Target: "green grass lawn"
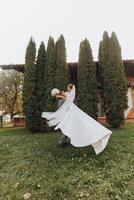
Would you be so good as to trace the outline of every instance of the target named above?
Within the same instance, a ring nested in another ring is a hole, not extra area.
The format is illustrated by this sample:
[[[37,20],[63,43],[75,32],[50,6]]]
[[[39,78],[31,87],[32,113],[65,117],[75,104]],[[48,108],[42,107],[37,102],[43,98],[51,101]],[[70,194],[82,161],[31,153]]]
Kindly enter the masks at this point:
[[[35,200],[111,200],[134,200],[134,124],[127,124],[122,128],[114,130],[107,147],[104,152],[97,156],[95,154],[92,147],[80,148],[68,147],[62,150],[57,148],[57,142],[60,134],[55,132],[50,134],[33,134],[29,133],[23,128],[18,129],[10,128],[0,130],[0,200],[22,200],[25,193],[30,193],[31,195],[30,199]]]

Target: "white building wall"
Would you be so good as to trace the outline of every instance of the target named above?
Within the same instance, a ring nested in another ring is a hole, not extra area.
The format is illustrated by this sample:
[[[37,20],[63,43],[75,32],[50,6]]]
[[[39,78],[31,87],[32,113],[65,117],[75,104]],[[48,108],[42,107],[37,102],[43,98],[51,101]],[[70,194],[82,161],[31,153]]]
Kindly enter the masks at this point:
[[[131,88],[128,88],[127,96],[128,100],[128,107],[125,112],[124,115],[125,113],[125,118],[127,118],[128,114],[133,107],[133,103],[132,99]]]

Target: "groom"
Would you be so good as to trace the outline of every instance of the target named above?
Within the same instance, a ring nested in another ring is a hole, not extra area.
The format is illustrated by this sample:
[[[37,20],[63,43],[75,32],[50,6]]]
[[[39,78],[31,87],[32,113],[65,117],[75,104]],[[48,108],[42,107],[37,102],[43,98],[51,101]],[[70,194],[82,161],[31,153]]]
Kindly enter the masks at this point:
[[[58,142],[58,146],[61,147],[65,147],[65,146],[70,144],[70,138],[66,136],[62,133],[60,140]],[[65,101],[65,99],[59,99],[58,102],[58,109]],[[70,84],[67,86],[67,90],[68,92],[66,93],[70,92],[73,86],[74,85]]]

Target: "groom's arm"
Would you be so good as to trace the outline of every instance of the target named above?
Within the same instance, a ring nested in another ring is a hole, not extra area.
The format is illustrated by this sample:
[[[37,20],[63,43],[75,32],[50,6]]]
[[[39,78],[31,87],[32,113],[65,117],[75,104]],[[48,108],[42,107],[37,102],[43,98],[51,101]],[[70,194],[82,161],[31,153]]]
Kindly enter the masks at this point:
[[[56,95],[56,98],[65,99],[66,97],[67,96],[60,95]]]

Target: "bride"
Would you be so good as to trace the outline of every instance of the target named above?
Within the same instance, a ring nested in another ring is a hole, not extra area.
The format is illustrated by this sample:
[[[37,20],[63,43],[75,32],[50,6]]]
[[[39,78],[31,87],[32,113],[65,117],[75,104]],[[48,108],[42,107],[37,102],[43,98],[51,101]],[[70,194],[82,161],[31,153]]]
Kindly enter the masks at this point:
[[[56,112],[42,112],[42,117],[47,119],[49,121],[47,122],[49,126],[55,126],[54,130],[60,129],[64,135],[70,138],[70,142],[73,146],[78,147],[82,147],[90,145],[94,148],[96,154],[98,154],[103,151],[107,144],[109,139],[112,132],[108,129],[103,126],[95,120],[80,109],[76,106],[73,102],[75,98],[75,86],[73,85],[72,89],[66,93],[63,94],[64,102],[58,109]],[[58,95],[59,91],[60,90],[56,90],[58,91],[56,95]]]

